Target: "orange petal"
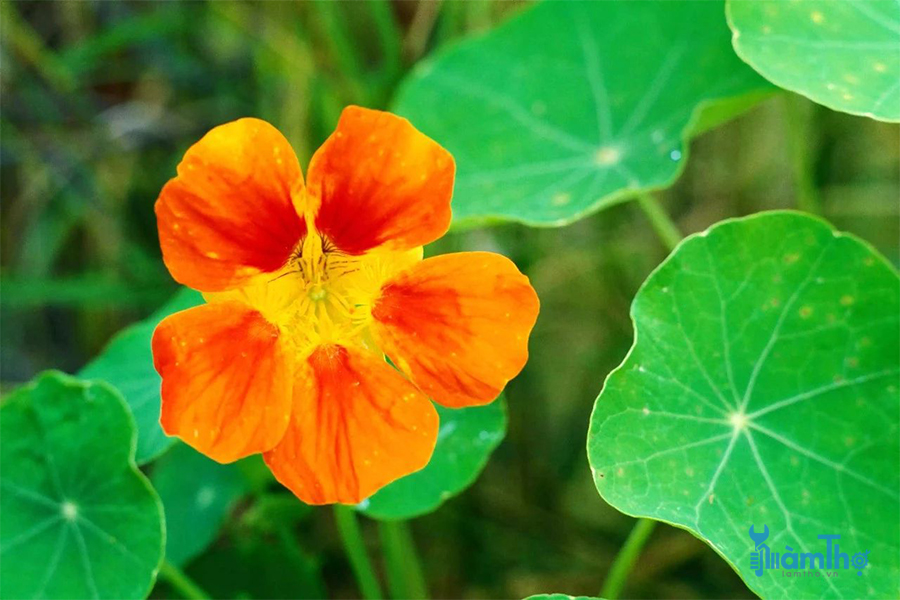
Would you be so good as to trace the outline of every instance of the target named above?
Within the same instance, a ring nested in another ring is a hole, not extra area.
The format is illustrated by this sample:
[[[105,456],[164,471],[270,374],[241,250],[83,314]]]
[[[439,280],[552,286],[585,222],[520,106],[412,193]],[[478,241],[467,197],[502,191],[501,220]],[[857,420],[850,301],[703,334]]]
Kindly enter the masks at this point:
[[[350,254],[359,254],[386,243],[393,249],[409,249],[426,244],[442,236],[450,224],[450,206],[455,168],[453,157],[435,142],[417,130],[406,120],[389,113],[351,106],[343,111],[336,130],[315,154],[309,166],[308,183],[311,195],[322,200],[315,222],[318,230],[325,234],[338,248]]]
[[[508,381],[520,372],[528,358],[527,341],[539,311],[539,301],[527,278],[504,256],[485,252],[465,252],[434,257],[422,261],[385,284],[373,310],[375,336],[382,348],[419,388],[437,402],[449,407],[461,407],[488,403],[496,398]]]
[[[263,456],[275,477],[307,504],[358,503],[392,481],[424,467],[430,459],[437,438],[438,416],[431,402],[380,357],[367,351],[331,345],[317,347],[295,378],[294,405],[290,425],[282,441]]]
[[[278,331],[257,312],[238,302],[232,301],[204,305],[176,313],[164,319],[155,330],[152,341],[154,364],[162,379],[162,406],[160,422],[166,434],[180,437],[186,443],[213,459],[223,463],[268,450],[278,443],[287,427],[291,404],[291,375],[286,358],[278,339]]]
[[[293,207],[292,194],[302,190],[303,180],[297,158],[286,139],[272,125],[257,119],[245,118],[214,128],[188,150],[177,169],[178,175],[165,185],[156,204],[159,236],[164,262],[175,280],[200,291],[219,291],[240,286],[251,275],[277,270],[286,262],[297,243],[306,234],[306,224]]]

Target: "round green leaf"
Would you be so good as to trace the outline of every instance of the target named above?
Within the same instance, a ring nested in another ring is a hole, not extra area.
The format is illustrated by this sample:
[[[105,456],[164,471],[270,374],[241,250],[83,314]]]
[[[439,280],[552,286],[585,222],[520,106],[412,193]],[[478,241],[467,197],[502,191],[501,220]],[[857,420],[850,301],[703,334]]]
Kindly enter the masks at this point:
[[[531,7],[487,35],[461,43],[436,58],[421,62],[400,90],[394,109],[453,153],[458,166],[453,205],[455,220],[502,218],[534,225],[563,225],[633,195],[636,191],[664,187],[677,179],[687,155],[686,139],[700,124],[701,108],[719,108],[714,120],[719,122],[750,106],[734,99],[751,94],[761,95],[773,88],[734,55],[723,13],[724,2],[666,1],[662,2],[547,2]]]
[[[160,499],[134,464],[135,427],[122,396],[103,382],[86,383],[62,374],[50,372],[9,396],[0,409],[2,472],[0,476],[0,593],[3,598],[144,598],[149,593],[162,560],[164,532]]]
[[[898,434],[898,374],[900,370],[900,280],[892,267],[869,246],[819,220],[796,213],[774,212],[724,222],[685,240],[647,280],[632,305],[636,341],[625,361],[609,376],[592,412],[587,451],[599,492],[612,505],[625,513],[665,521],[688,529],[720,553],[755,592],[766,598],[832,598],[895,597],[900,571],[900,438]],[[849,556],[868,551],[868,569],[804,568],[817,576],[784,577],[780,568],[755,570],[750,526],[759,535],[768,527],[766,543],[772,552],[826,552],[826,542],[818,535],[840,535],[840,550]]]
[[[506,429],[505,401],[501,398],[485,406],[456,409],[452,409],[436,406],[440,417],[440,425],[437,442],[432,458],[424,469],[393,482],[357,506],[358,510],[370,517],[388,520],[407,519],[434,511],[446,500],[471,485],[485,466],[490,455],[503,439]]]
[[[136,460],[139,465],[147,463],[160,455],[175,443],[175,439],[166,436],[159,423],[160,411],[160,393],[161,379],[154,369],[151,348],[152,334],[157,324],[168,315],[202,304],[202,296],[198,292],[184,288],[159,310],[148,318],[125,329],[114,337],[101,354],[78,373],[80,377],[91,379],[101,379],[115,386],[122,394],[129,405],[136,421],[138,433]]]
[[[175,566],[182,566],[207,548],[215,539],[229,511],[237,500],[247,491],[247,484],[237,464],[221,464],[211,460],[184,444],[178,444],[154,465],[151,480],[163,503],[167,528],[166,559]]]
[[[900,121],[900,6],[892,0],[860,0],[844,1],[822,0],[752,2],[729,0],[727,7],[729,22],[734,32],[733,43],[738,55],[773,83],[806,96],[814,101],[836,110],[887,121]]]

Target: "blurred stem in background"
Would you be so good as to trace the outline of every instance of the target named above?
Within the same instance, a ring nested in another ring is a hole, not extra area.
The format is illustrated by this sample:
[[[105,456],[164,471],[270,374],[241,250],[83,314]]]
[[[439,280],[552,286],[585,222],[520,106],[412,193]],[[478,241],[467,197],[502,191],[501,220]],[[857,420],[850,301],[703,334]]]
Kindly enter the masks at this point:
[[[428,598],[427,588],[420,560],[415,547],[412,535],[407,523],[403,521],[384,521],[379,523],[379,530],[391,596],[396,599],[422,600]]]
[[[613,562],[600,594],[602,598],[609,600],[615,600],[621,592],[640,553],[655,527],[656,521],[649,519],[639,519],[632,530]]]
[[[791,93],[786,93],[783,98],[784,107],[786,116],[795,192],[799,209],[814,214],[821,215],[822,211],[821,202],[816,184],[813,166],[814,160],[814,152],[818,142],[814,123],[816,106],[804,98]]]
[[[383,54],[384,68],[384,87],[392,88],[399,80],[403,73],[402,49],[401,44],[402,34],[397,24],[388,0],[376,0],[364,3],[370,12],[375,28],[375,32]]]
[[[420,2],[417,7],[403,43],[407,59],[410,64],[419,59],[424,53],[439,13],[441,9],[441,0],[436,0],[432,2]]]
[[[352,569],[363,597],[367,600],[382,600],[383,594],[380,585],[366,550],[357,518],[354,509],[348,506],[335,504],[333,509],[336,525]]]
[[[648,218],[654,230],[667,249],[671,251],[676,247],[683,237],[683,236],[675,223],[668,215],[659,202],[654,196],[647,192],[642,192],[637,197],[638,203]]]
[[[57,55],[46,48],[40,35],[23,19],[19,15],[18,11],[12,8],[10,3],[2,3],[0,7],[0,15],[6,26],[4,30],[11,45],[21,58],[25,59],[55,90],[61,93],[70,93],[75,90],[76,85],[74,76],[58,59]]]
[[[159,578],[165,581],[184,598],[188,600],[207,600],[211,597],[182,571],[177,567],[164,559],[159,571]]]
[[[330,44],[329,53],[337,62],[338,72],[342,74],[342,83],[346,86],[351,97],[364,104],[368,105],[370,101],[371,90],[364,86],[365,76],[365,69],[361,58],[355,50],[352,36],[348,30],[346,19],[342,17],[341,11],[344,7],[340,3],[329,0],[317,0],[314,5],[325,30],[326,35],[322,38]]]

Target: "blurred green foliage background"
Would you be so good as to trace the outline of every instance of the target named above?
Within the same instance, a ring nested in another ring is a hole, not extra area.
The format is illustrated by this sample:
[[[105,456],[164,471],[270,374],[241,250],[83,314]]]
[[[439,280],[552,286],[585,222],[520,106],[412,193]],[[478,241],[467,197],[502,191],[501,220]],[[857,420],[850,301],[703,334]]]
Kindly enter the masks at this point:
[[[333,128],[341,109],[348,103],[386,109],[398,82],[416,60],[457,39],[484,31],[521,8],[524,3],[475,1],[282,2],[3,2],[0,135],[2,387],[5,392],[48,367],[75,373],[122,327],[149,314],[177,289],[161,262],[152,204],[188,146],[214,126],[246,115],[267,119],[285,133],[304,164]],[[545,590],[594,595],[633,522],[601,501],[591,479],[584,448],[589,413],[607,373],[622,360],[632,340],[629,305],[641,283],[666,253],[635,204],[624,203],[564,228],[541,230],[512,225],[452,232],[427,252],[488,249],[506,253],[529,275],[543,302],[527,368],[508,388],[509,434],[478,481],[470,490],[412,524],[433,597],[520,597]],[[685,174],[660,196],[685,233],[697,232],[722,219],[774,208],[795,208],[801,194],[818,203],[826,219],[872,243],[897,264],[900,233],[900,130],[897,126],[833,112],[783,92],[736,120],[695,139]],[[330,597],[353,597],[357,592],[335,533],[330,511],[290,511],[296,539],[286,541],[267,529],[257,507],[242,503],[235,509],[218,542],[185,570],[214,594],[262,597],[308,597],[323,593],[318,572]],[[662,526],[655,532],[625,592],[632,597],[752,597],[738,577],[712,550],[686,532]],[[365,524],[371,543],[378,543],[374,528]]]

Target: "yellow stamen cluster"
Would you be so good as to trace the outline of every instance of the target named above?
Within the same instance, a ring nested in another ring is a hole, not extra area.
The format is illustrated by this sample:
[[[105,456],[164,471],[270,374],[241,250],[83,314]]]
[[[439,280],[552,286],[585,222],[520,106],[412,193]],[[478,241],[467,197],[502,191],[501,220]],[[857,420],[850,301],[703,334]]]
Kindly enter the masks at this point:
[[[361,345],[370,347],[374,345],[369,330],[372,309],[386,280],[422,259],[422,247],[406,251],[376,249],[359,256],[343,253],[315,230],[313,223],[308,219],[308,233],[295,249],[287,263],[277,272],[261,274],[248,286],[227,292],[204,294],[208,302],[234,300],[242,301],[261,313],[268,321],[278,326],[282,337],[300,358],[307,356],[317,345],[324,344]]]

